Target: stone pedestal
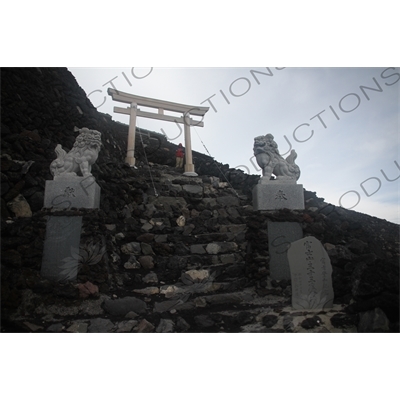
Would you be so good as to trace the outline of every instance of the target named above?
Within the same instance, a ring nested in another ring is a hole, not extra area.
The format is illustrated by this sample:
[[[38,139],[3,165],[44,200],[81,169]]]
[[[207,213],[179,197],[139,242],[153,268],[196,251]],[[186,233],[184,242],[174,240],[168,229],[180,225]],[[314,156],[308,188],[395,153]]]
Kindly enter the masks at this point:
[[[303,232],[300,224],[295,222],[274,222],[268,221],[268,243],[270,259],[269,265],[270,269],[270,277],[274,280],[290,280],[291,278],[290,268],[287,255],[289,249],[292,243],[302,238],[303,236]]]
[[[192,176],[194,177],[199,175],[195,172],[194,164],[190,162],[190,164],[187,159],[186,162],[184,166],[184,171],[183,175],[188,176]]]
[[[84,208],[95,209],[100,207],[100,188],[93,176],[82,177],[76,176],[63,176],[55,177],[54,181],[46,181],[44,201],[44,208],[59,208],[64,209],[73,207],[78,208]]]
[[[82,222],[82,217],[68,216],[49,216],[46,225],[46,236],[44,245],[41,274],[44,278],[55,281],[72,281],[76,280],[79,266],[79,252]],[[73,207],[81,209],[92,209],[99,208],[100,204],[100,188],[93,176],[82,177],[69,175],[62,175],[57,177],[52,181],[46,181],[44,205],[45,208],[66,209]]]
[[[259,183],[253,188],[253,207],[254,211],[261,211],[276,210],[286,208],[292,210],[304,210],[304,198],[303,185],[298,184],[293,180],[272,180],[264,181],[261,179]]]
[[[47,216],[46,235],[44,246],[41,273],[44,278],[55,281],[74,281],[77,276],[78,270],[80,238],[82,225],[82,217],[58,216]]]

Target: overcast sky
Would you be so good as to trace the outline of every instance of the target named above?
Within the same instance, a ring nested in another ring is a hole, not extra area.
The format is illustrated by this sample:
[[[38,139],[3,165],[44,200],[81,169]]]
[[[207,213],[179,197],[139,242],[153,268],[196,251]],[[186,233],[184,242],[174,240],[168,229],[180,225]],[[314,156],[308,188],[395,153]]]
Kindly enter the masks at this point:
[[[399,207],[400,158],[399,153],[399,102],[400,68],[294,68],[268,67],[228,68],[152,68],[122,67],[118,68],[69,68],[98,111],[112,115],[112,119],[129,124],[129,116],[113,113],[113,107],[127,105],[115,102],[107,94],[107,88],[114,86],[118,90],[142,96],[197,106],[211,107],[203,120],[204,127],[192,128],[192,146],[194,150],[207,154],[200,140],[202,140],[212,156],[218,161],[252,174],[261,174],[254,158],[252,149],[254,137],[270,133],[274,135],[281,154],[286,158],[291,145],[298,155],[296,162],[302,171],[298,182],[330,203],[395,222],[400,224]],[[185,142],[176,124],[138,117],[137,125],[143,128],[165,133],[173,143]]]

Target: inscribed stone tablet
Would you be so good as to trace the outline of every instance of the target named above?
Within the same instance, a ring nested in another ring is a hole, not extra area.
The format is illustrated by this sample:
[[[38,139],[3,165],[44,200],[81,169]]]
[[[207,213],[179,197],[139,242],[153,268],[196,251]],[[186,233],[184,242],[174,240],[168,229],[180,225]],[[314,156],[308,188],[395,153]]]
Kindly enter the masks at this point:
[[[82,217],[78,216],[71,217],[61,216],[63,217],[47,216],[46,235],[44,246],[41,274],[46,279],[57,281],[68,281],[75,280],[77,276],[80,239],[82,223]]]
[[[254,211],[271,210],[276,210],[286,208],[292,210],[304,210],[304,196],[303,185],[297,184],[284,183],[269,181],[272,183],[266,184],[257,184],[253,189],[253,207]]]
[[[307,237],[291,244],[287,254],[290,266],[292,287],[292,306],[296,309],[317,309],[332,308],[334,295],[332,284],[332,266],[328,255],[320,241],[313,237]]]
[[[78,208],[82,208],[95,209],[100,207],[100,193],[101,191],[93,176],[83,177],[77,177],[61,176],[52,181],[46,181],[44,201],[44,208],[60,208],[64,209],[73,207]]]
[[[287,251],[292,242],[299,240],[303,237],[303,232],[300,224],[295,222],[274,222],[268,221],[268,238],[270,261],[269,265],[270,267],[270,275],[271,279],[276,280],[291,279],[289,263],[287,257]]]

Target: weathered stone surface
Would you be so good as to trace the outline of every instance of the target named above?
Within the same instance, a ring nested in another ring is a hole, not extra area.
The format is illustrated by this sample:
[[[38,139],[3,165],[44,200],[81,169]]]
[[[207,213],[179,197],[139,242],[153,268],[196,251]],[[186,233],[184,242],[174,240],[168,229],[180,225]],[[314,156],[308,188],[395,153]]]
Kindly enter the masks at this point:
[[[169,258],[169,264],[168,262],[169,268],[176,270],[181,270],[186,268],[188,261],[187,257],[175,256],[173,256]]]
[[[204,299],[206,300],[207,304],[213,305],[222,304],[238,304],[242,302],[244,300],[251,300],[252,297],[239,293],[225,293],[221,294],[218,294],[205,296]]]
[[[126,297],[119,299],[113,300],[109,299],[104,302],[104,308],[107,313],[114,315],[125,316],[128,312],[133,311],[139,314],[143,314],[147,311],[147,306],[145,302],[141,300],[134,297]]]
[[[332,267],[327,253],[321,243],[315,237],[306,237],[306,238],[293,242],[288,251],[288,258],[291,270],[292,294],[292,306],[296,309],[316,309],[331,308],[333,305],[333,300],[334,296],[332,284]]]
[[[176,309],[181,309],[185,302],[186,303],[190,296],[190,294],[181,294],[173,300],[170,300],[159,303],[160,302],[155,302],[154,307],[154,312],[158,312],[160,313],[173,310]]]
[[[239,233],[243,232],[247,230],[247,225],[245,224],[240,224],[236,225],[224,225],[220,226],[220,232],[228,232]]]
[[[184,227],[186,223],[186,218],[183,215],[179,216],[176,220],[176,222],[177,226],[182,227]]]
[[[223,254],[220,256],[220,260],[222,264],[233,264],[236,260],[235,255],[233,254]]]
[[[7,203],[7,205],[11,211],[15,214],[16,217],[20,217],[24,218],[28,217],[32,217],[32,212],[29,203],[28,203],[23,195],[20,194],[11,201]]]
[[[138,325],[138,321],[134,320],[131,320],[127,321],[122,321],[118,323],[116,331],[118,333],[124,333],[131,332],[135,326],[136,327]]]
[[[189,224],[185,226],[183,233],[183,235],[188,236],[190,236],[192,232],[193,232],[196,227],[194,224]]]
[[[158,196],[153,202],[153,203],[156,207],[158,206],[168,212],[174,211],[173,210],[173,208],[182,209],[187,207],[187,204],[184,198],[180,197],[175,198],[175,197]]]
[[[195,245],[191,245],[190,248],[190,252],[193,254],[205,254],[206,252],[204,247],[206,246],[201,244],[197,244]]]
[[[76,321],[71,324],[71,326],[65,331],[72,333],[86,333],[88,329],[88,324],[84,322],[80,321]]]
[[[145,222],[142,226],[142,230],[146,231],[147,232],[153,229],[154,227],[154,225],[148,222]]]
[[[173,321],[169,319],[161,319],[159,324],[157,327],[156,332],[159,333],[169,333],[174,332],[174,325],[175,325]]]
[[[39,326],[30,322],[25,321],[24,324],[24,325],[30,329],[30,331],[35,332],[43,330],[43,327],[41,326]]]
[[[133,311],[128,312],[125,316],[125,318],[130,319],[134,319],[138,317],[139,315]]]
[[[44,245],[41,274],[44,278],[56,281],[72,281],[76,279],[78,271],[80,238],[82,225],[82,217],[78,216],[69,217],[63,216],[47,216],[46,237]]]
[[[358,239],[352,239],[347,246],[348,249],[352,252],[356,254],[363,254],[363,253],[367,248],[368,244]]]
[[[260,323],[253,323],[255,324],[250,324],[242,326],[241,328],[241,332],[244,333],[266,333],[268,330],[269,329]]]
[[[286,331],[291,332],[293,331],[294,327],[293,321],[293,317],[291,315],[287,314],[286,314],[283,319],[283,326]]]
[[[140,255],[141,253],[141,247],[140,243],[136,242],[130,242],[132,243],[128,243],[121,246],[121,249],[122,253],[127,254],[131,254]]]
[[[393,293],[399,294],[399,267],[395,268],[386,262],[378,262],[368,265],[365,263],[358,263],[355,267],[351,275],[351,290],[352,294],[355,299],[361,299],[374,296],[378,296],[384,292],[386,287],[389,291]]]
[[[270,328],[276,324],[278,320],[278,316],[274,315],[267,315],[263,317],[262,321],[264,326],[265,326],[268,328]]]
[[[95,319],[90,320],[90,324],[88,328],[88,333],[105,333],[113,331],[114,325],[110,320],[101,318],[97,318]]]
[[[203,187],[199,185],[183,185],[182,187],[183,191],[189,194],[189,195],[193,195],[199,197],[201,197],[203,193]]]
[[[160,288],[160,294],[166,295],[164,296],[167,298],[173,298],[178,294],[185,293],[187,292],[185,288],[179,287],[175,285],[165,285]]]
[[[389,329],[390,322],[384,312],[379,308],[375,308],[374,310],[370,310],[364,313],[362,313],[360,321],[358,327],[358,332],[365,333],[378,333],[389,332],[390,328]]]
[[[57,323],[49,326],[46,330],[47,332],[54,333],[58,333],[62,332],[63,328],[63,324],[61,323]]]
[[[209,274],[208,270],[191,270],[184,272],[184,274],[183,274],[186,278],[190,280],[191,283],[201,282],[209,278],[210,275]]]
[[[280,210],[284,208],[292,210],[304,210],[304,200],[303,185],[295,184],[283,184],[279,182],[265,185],[261,184],[256,185],[253,190],[253,205],[254,211]]]
[[[150,333],[154,331],[155,326],[145,319],[143,319],[140,323],[136,329],[137,333]]]
[[[18,251],[14,250],[7,250],[7,251],[1,253],[1,260],[5,265],[18,268],[21,267],[22,263],[22,257],[20,253]]]
[[[327,242],[324,246],[327,251],[327,253],[329,256],[332,263],[332,264],[341,266],[345,264],[346,262],[350,261],[354,258],[354,254],[347,248],[345,246],[339,245],[333,245]]]
[[[146,287],[148,288],[138,289],[134,289],[133,292],[136,293],[143,295],[151,295],[158,294],[160,291],[158,287]]]
[[[212,209],[218,206],[217,201],[215,198],[203,198],[201,201],[201,203],[208,207]]]
[[[98,296],[99,290],[98,286],[91,283],[92,282],[87,281],[86,283],[82,284],[78,284],[79,294],[80,297],[83,298],[87,298],[91,296]]]
[[[153,269],[154,267],[154,260],[152,256],[143,256],[139,258],[139,262],[142,267],[146,269]]]
[[[206,250],[208,254],[213,254],[228,253],[237,251],[238,247],[238,245],[234,242],[220,242],[218,243],[210,243],[206,246]]]
[[[95,209],[100,207],[100,194],[101,190],[99,186],[96,182],[94,176],[80,177],[64,177],[60,176],[56,180],[50,181],[46,181],[46,186],[45,190],[44,203],[44,208],[59,208],[64,209],[73,207],[78,208],[82,208]]]
[[[154,240],[155,236],[154,234],[146,233],[137,237],[137,240],[140,242],[150,243]]]
[[[317,316],[315,316],[311,318],[306,318],[301,324],[301,326],[305,329],[312,329],[318,326],[322,323],[321,318]]]
[[[225,207],[231,207],[238,206],[240,205],[240,201],[238,197],[230,196],[223,196],[217,198],[217,203]]]
[[[137,269],[139,269],[141,266],[137,259],[136,258],[132,253],[128,261],[124,263],[124,268],[128,270]]]
[[[337,313],[331,317],[330,321],[333,327],[337,328],[341,328],[352,327],[357,324],[356,323],[356,319],[357,319],[355,315],[349,315],[341,313]]]
[[[287,253],[291,243],[302,238],[303,236],[303,232],[300,224],[295,222],[276,222],[268,221],[268,246],[270,258],[269,266],[271,279],[276,280],[286,280],[291,279],[289,263]]]
[[[146,283],[158,283],[158,278],[156,273],[152,272],[150,272],[150,273],[143,277],[143,282]]]
[[[196,297],[194,300],[194,305],[197,307],[207,307],[207,302],[205,298],[203,297]]]
[[[152,246],[147,243],[141,243],[141,248],[143,256],[144,255],[148,255],[152,256],[156,254],[154,252]]]
[[[217,243],[210,243],[206,246],[206,250],[208,254],[218,254],[220,252],[221,248]]]
[[[165,235],[155,235],[155,238],[154,239],[156,243],[163,243],[167,242],[168,238],[168,235],[164,234]]]
[[[77,315],[81,315],[98,316],[104,314],[104,311],[101,305],[105,300],[108,300],[108,297],[101,293],[99,299],[90,299],[79,302],[79,304],[70,305],[56,304],[41,304],[35,309],[35,313],[40,314],[51,314],[58,315],[64,317],[72,317]]]
[[[207,315],[199,315],[194,318],[196,325],[200,328],[209,328],[215,325],[214,321]]]
[[[188,331],[190,328],[191,327],[184,318],[178,316],[176,326],[179,331],[184,332]]]
[[[355,302],[350,304],[345,310],[351,313],[355,313],[364,312],[369,310],[373,310],[376,308],[380,308],[384,312],[391,322],[399,322],[400,308],[400,300],[398,294],[385,292],[379,295],[369,298],[362,299],[358,298]]]

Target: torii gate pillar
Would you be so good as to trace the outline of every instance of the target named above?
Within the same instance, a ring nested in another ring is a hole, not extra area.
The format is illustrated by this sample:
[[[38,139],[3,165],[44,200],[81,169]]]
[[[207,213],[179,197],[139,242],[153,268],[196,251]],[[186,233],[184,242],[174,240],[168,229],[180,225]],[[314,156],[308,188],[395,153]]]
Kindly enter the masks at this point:
[[[185,154],[186,162],[184,168],[184,175],[189,176],[199,176],[195,173],[192,154],[191,135],[190,129],[190,125],[186,123],[186,118],[187,116],[190,121],[190,115],[186,115],[184,119],[184,126],[185,148]]]
[[[130,121],[129,126],[128,137],[127,154],[125,160],[126,164],[127,163],[131,166],[135,166],[135,159],[134,155],[135,147],[136,122],[137,112],[137,104],[133,103],[132,103],[130,109]]]

